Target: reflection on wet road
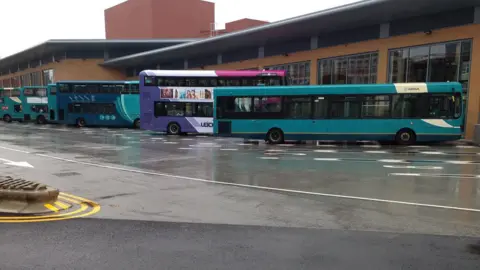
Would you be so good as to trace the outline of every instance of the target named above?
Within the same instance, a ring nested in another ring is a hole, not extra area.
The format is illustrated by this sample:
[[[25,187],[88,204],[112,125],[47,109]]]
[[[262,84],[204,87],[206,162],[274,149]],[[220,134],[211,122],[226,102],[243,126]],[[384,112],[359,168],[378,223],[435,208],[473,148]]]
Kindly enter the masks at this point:
[[[144,131],[124,129],[87,128],[83,129],[15,124],[8,125],[2,124],[0,140],[12,146],[28,147],[38,154],[47,153],[67,156],[75,160],[101,164],[111,164],[127,166],[141,170],[215,181],[270,188],[274,191],[283,190],[303,191],[315,194],[331,194],[375,201],[396,202],[410,202],[414,205],[428,205],[470,209],[468,224],[478,224],[480,216],[476,209],[480,209],[480,202],[478,198],[480,174],[480,148],[474,146],[458,144],[438,145],[421,145],[405,147],[367,143],[356,145],[330,144],[279,145],[253,144],[237,139],[228,139],[203,136],[191,136],[183,137],[165,136]],[[430,211],[427,209],[414,209],[418,215]],[[446,213],[454,218],[456,214]]]

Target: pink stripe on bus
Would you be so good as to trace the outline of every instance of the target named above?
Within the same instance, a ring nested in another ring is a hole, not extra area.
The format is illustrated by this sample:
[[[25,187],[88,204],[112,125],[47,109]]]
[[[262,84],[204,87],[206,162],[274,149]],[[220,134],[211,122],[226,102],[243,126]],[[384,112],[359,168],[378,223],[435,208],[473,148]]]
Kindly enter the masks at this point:
[[[253,77],[258,76],[262,74],[268,74],[271,76],[275,75],[278,76],[286,76],[286,71],[280,70],[268,70],[263,71],[259,70],[247,70],[243,71],[231,70],[218,70],[214,72],[220,77]]]

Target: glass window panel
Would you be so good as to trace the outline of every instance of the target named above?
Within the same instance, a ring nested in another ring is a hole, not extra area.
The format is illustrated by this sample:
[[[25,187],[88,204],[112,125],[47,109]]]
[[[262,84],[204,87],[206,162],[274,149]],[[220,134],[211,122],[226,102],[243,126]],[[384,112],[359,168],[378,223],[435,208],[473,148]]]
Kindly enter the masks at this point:
[[[401,83],[406,82],[406,74],[407,70],[408,54],[409,50],[407,49],[401,49],[399,50],[395,50],[390,52],[389,59],[390,66],[389,67],[389,73],[390,71],[389,79],[391,83]]]
[[[348,62],[348,72],[347,84],[369,84],[370,60],[370,54],[366,55],[361,55],[357,56],[349,57]]]
[[[371,54],[370,65],[370,76],[369,83],[371,83],[373,84],[377,82],[377,73],[378,57],[378,53],[373,53]]]
[[[319,79],[319,84],[332,84],[333,79],[332,76],[332,60],[330,59],[323,59],[325,60],[321,60],[319,66],[319,72],[320,70],[318,81]]]
[[[195,116],[198,117],[213,117],[213,103],[194,103],[195,109]]]
[[[429,55],[429,46],[422,46],[418,47],[410,48],[409,53],[408,63],[408,67],[407,82],[426,82],[427,78],[427,71]]]
[[[281,65],[265,67],[266,70],[286,70],[287,72],[288,79],[287,79],[290,84],[295,85],[306,85],[310,84],[310,61],[305,61],[307,62],[292,63],[285,65]]]
[[[286,97],[285,96],[284,101],[286,116],[284,117],[288,118],[299,119],[303,119],[310,118],[311,114],[312,107],[311,104],[311,98],[309,97]]]
[[[281,110],[282,101],[281,97],[263,97],[261,98],[257,97],[255,98],[254,99],[254,112],[280,112]]]
[[[348,61],[347,58],[336,58],[338,59],[333,59],[333,84],[344,84],[348,81],[346,81],[347,75],[347,65]]]
[[[320,119],[328,117],[327,116],[328,106],[327,99],[324,97],[318,96],[313,98],[314,114],[314,118],[316,119]]]
[[[54,83],[54,71],[53,69],[43,70],[43,85],[46,85]]]
[[[390,116],[390,103],[389,96],[383,95],[381,95],[377,96],[366,96],[362,105],[362,117],[375,118],[386,118]]]
[[[356,97],[332,97],[331,106],[330,112],[331,118],[359,118],[360,114],[360,104],[356,99]]]
[[[174,102],[169,102],[171,103],[166,103],[166,106],[167,116],[185,116],[185,111],[186,103]]]
[[[392,103],[392,116],[396,118],[429,118],[428,107],[428,95],[423,95],[415,94],[417,95],[409,94],[405,94],[403,95],[394,95]]]
[[[458,43],[454,43],[440,44],[431,46],[430,51],[429,71],[430,75],[429,81],[435,82],[458,81],[457,72],[460,63],[460,59],[461,43],[457,42]]]
[[[238,97],[236,98],[235,99],[235,112],[251,112],[252,110],[252,98],[248,97]]]
[[[463,89],[465,93],[467,92],[469,83],[468,83],[470,75],[471,47],[471,41],[463,41],[461,44],[460,66],[459,75],[459,82],[462,83]]]

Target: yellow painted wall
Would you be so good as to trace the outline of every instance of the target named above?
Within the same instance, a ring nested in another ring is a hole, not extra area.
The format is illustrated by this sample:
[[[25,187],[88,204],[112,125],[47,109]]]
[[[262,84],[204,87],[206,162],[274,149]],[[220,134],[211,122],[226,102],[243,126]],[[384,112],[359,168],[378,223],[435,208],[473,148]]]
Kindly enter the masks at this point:
[[[0,80],[16,77],[38,71],[41,71],[49,69],[54,69],[54,77],[55,81],[68,80],[125,80],[126,77],[123,71],[104,67],[98,64],[103,63],[104,59],[88,59],[84,60],[80,59],[67,59],[59,62],[50,63],[36,68],[27,69],[22,71],[2,76],[0,76]]]

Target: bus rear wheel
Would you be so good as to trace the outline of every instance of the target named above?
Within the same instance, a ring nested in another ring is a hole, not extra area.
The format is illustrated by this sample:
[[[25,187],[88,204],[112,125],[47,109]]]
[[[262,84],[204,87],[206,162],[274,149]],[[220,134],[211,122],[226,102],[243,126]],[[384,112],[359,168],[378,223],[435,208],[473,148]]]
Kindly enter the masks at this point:
[[[8,123],[12,122],[12,120],[11,116],[7,114],[6,116],[5,114],[3,118],[4,122]]]
[[[174,123],[170,123],[167,128],[167,133],[170,135],[179,135],[181,133],[181,129],[179,125],[177,124],[179,123],[172,122]]]
[[[141,124],[140,123],[140,119],[136,119],[133,124],[133,128],[136,129],[140,129]]]
[[[40,124],[42,125],[46,124],[46,119],[43,115],[39,115],[41,116],[38,116],[36,122],[38,123],[36,124]]]
[[[271,144],[280,144],[284,142],[284,136],[283,131],[277,128],[275,128],[268,131],[267,136],[266,141]]]
[[[86,121],[82,118],[78,118],[76,122],[76,126],[79,127],[85,127],[86,125]]]
[[[416,140],[416,136],[414,132],[410,129],[403,129],[399,131],[398,131],[395,138],[396,143],[400,145],[411,145],[415,144]]]

